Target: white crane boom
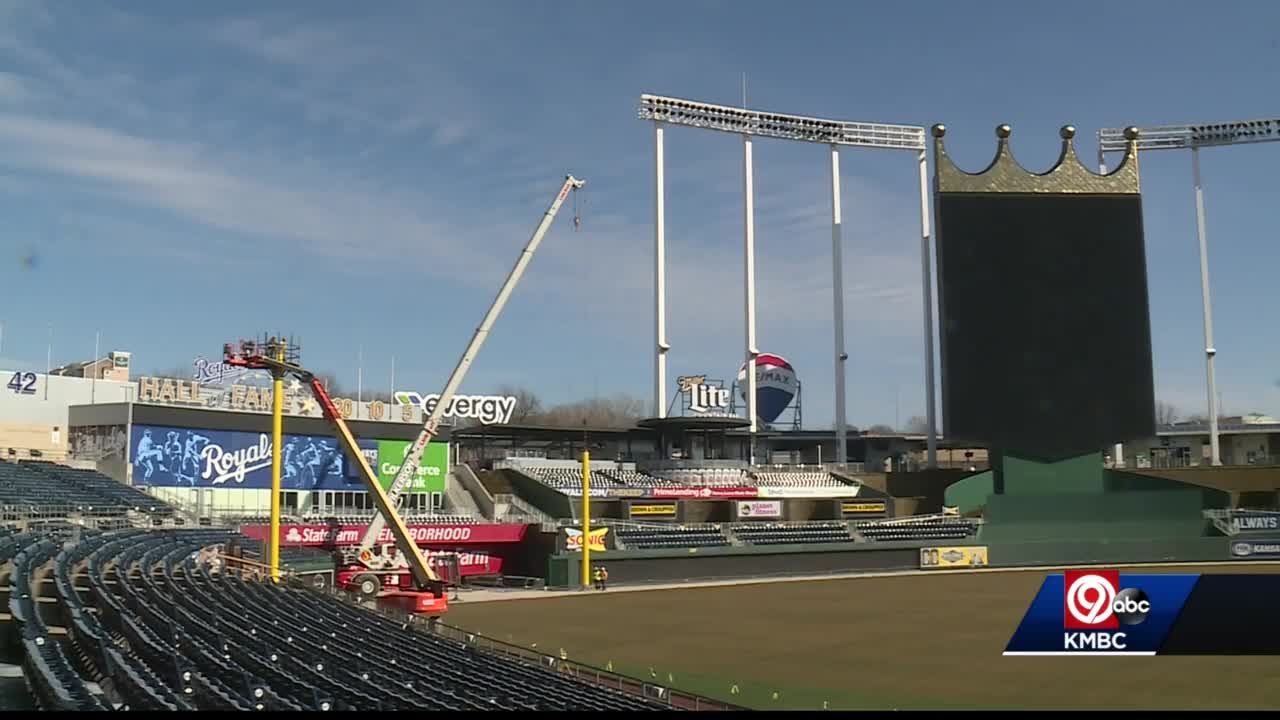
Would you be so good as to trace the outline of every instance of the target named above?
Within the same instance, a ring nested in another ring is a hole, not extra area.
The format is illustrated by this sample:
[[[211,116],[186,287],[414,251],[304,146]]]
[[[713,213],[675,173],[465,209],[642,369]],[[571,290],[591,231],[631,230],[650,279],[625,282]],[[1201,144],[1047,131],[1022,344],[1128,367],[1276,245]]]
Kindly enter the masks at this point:
[[[386,493],[395,508],[401,495],[409,486],[417,472],[425,449],[437,432],[439,424],[466,374],[516,285],[524,273],[534,253],[553,222],[569,192],[582,187],[585,182],[567,174],[563,184],[515,264],[460,359],[431,413],[424,423],[423,431],[408,449],[397,475]],[[372,549],[387,521],[380,511],[372,519],[361,542],[361,550]]]

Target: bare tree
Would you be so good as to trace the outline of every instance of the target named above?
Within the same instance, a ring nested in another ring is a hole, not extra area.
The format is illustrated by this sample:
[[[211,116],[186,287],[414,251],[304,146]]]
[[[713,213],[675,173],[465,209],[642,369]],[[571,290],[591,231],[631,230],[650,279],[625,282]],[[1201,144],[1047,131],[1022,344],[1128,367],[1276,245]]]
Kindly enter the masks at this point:
[[[536,421],[543,412],[543,408],[540,400],[534,392],[523,387],[508,385],[500,385],[493,394],[500,396],[514,397],[516,401],[510,420],[511,424],[525,424]]]
[[[1158,426],[1172,425],[1180,419],[1180,414],[1177,408],[1168,402],[1161,401],[1157,401],[1155,405],[1156,422]]]
[[[635,422],[643,417],[646,405],[643,400],[626,394],[618,394],[610,397],[593,398],[577,402],[557,405],[538,417],[539,424],[554,426],[579,426],[584,424],[588,426],[621,428],[634,426]]]
[[[354,393],[348,392],[347,388],[339,381],[334,373],[330,372],[319,372],[314,375],[321,383],[331,397],[353,397]]]
[[[905,428],[906,432],[917,434],[924,434],[928,432],[929,427],[927,418],[920,416],[912,416],[907,421]]]
[[[895,431],[892,427],[886,424],[881,423],[872,425],[868,429],[868,431],[874,433],[894,433]]]
[[[145,377],[168,378],[188,380],[193,378],[194,374],[194,366],[189,363],[184,365],[176,365],[164,370],[152,370],[142,375]]]

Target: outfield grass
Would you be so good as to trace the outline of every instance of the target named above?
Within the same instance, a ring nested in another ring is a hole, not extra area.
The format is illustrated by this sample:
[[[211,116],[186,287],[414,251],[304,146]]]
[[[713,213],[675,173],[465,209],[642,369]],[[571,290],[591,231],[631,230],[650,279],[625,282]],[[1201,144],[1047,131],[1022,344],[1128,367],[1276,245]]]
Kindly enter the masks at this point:
[[[627,592],[591,592],[565,597],[452,604],[447,622],[493,638],[556,654],[563,647],[571,658],[682,689],[756,708],[839,709],[998,708],[1189,708],[1280,709],[1280,658],[1115,657],[1111,658],[1004,657],[1000,654],[1045,576],[1045,571],[851,579]],[[1161,572],[1280,572],[1278,564],[1150,569]]]

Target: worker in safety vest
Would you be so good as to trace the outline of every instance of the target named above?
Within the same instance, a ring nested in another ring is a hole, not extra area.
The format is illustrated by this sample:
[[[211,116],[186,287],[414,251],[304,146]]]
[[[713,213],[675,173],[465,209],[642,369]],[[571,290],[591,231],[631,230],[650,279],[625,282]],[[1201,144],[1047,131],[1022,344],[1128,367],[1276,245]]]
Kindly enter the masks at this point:
[[[607,587],[608,573],[607,567],[602,566],[600,569],[601,575],[600,584],[600,588],[603,592]]]
[[[600,566],[596,566],[593,570],[592,576],[594,588],[598,590],[603,590],[603,571]]]

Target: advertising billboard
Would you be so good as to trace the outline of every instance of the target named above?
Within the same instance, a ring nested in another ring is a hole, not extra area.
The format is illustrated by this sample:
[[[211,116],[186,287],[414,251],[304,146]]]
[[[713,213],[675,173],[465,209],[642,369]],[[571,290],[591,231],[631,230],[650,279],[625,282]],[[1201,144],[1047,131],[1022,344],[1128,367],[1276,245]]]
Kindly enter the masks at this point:
[[[778,487],[762,486],[757,489],[759,498],[832,498],[855,497],[859,494],[860,486],[850,486],[838,487],[834,486],[812,487]]]
[[[699,500],[722,499],[753,499],[757,497],[757,489],[753,487],[689,487],[659,487],[651,490],[649,496],[655,499],[694,499]]]
[[[676,502],[668,503],[656,503],[630,504],[628,511],[630,517],[665,517],[674,518],[677,514]]]
[[[1237,559],[1271,559],[1280,558],[1280,539],[1272,539],[1270,540],[1246,540],[1232,542],[1230,548],[1231,557]]]
[[[971,546],[967,547],[932,547],[920,549],[920,568],[925,569],[953,568],[962,567],[984,567],[989,564],[988,555],[988,548],[984,546]]]
[[[139,486],[171,487],[271,489],[272,438],[269,433],[237,432],[134,424],[131,433],[133,480]],[[285,434],[283,438],[281,484],[283,490],[361,491],[365,489],[358,472],[333,437]],[[385,462],[398,470],[406,442],[359,439],[357,443],[370,466],[381,471]],[[447,446],[442,444],[437,449],[429,446],[424,457],[424,476],[432,479],[410,488],[408,492],[426,492],[434,486],[443,491],[447,470]]]
[[[405,527],[416,544],[432,546],[491,545],[521,542],[528,526],[523,524],[409,524]],[[368,525],[280,524],[280,542],[282,546],[302,546],[313,547],[331,545],[355,545],[359,543]],[[264,524],[240,526],[241,533],[250,539],[265,540],[269,535],[269,526]],[[395,541],[390,529],[385,526],[375,542],[388,543]]]
[[[433,442],[428,444],[424,451],[416,476],[405,492],[444,492],[446,479],[449,471],[449,458],[448,447],[446,443]],[[391,486],[412,443],[404,440],[378,440],[377,445],[377,459],[376,472],[381,486],[385,490]]]
[[[738,518],[780,518],[782,515],[782,501],[772,500],[774,501],[741,501],[737,502]]]
[[[582,552],[583,546],[583,533],[581,528],[565,528],[565,550],[571,552]],[[605,527],[598,529],[590,530],[589,546],[590,552],[606,552],[606,538],[609,528]]]
[[[888,510],[885,501],[876,500],[878,501],[841,502],[841,511],[844,516],[854,516],[870,514],[883,514]]]

